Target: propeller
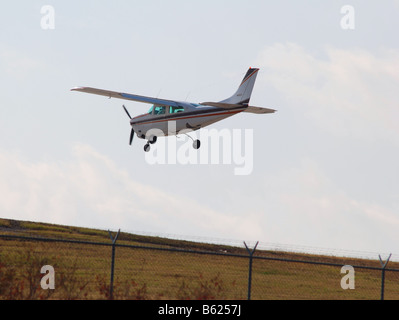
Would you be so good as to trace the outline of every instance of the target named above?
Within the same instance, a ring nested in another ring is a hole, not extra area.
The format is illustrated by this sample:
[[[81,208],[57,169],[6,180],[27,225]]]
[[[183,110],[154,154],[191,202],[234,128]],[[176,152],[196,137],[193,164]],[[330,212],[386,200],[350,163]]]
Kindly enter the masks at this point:
[[[134,132],[135,133],[133,128],[132,128],[130,136],[130,139],[129,144],[132,145],[133,140],[134,136]]]
[[[123,107],[129,118],[132,119],[132,118],[129,113],[124,104]]]
[[[135,133],[133,128],[133,126],[130,134],[129,145],[132,145],[133,140],[134,136],[134,132]],[[123,107],[126,113],[131,120],[132,118],[129,113],[125,106],[123,104]]]

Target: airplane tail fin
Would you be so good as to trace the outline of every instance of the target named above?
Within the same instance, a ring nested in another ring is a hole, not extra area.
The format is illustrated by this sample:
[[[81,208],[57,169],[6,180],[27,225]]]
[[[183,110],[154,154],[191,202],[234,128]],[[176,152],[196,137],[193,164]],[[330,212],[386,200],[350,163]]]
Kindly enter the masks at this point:
[[[244,105],[248,105],[251,97],[252,92],[256,79],[259,69],[255,68],[250,68],[247,72],[238,89],[234,95],[229,98],[225,100],[221,101],[221,103],[237,104]]]

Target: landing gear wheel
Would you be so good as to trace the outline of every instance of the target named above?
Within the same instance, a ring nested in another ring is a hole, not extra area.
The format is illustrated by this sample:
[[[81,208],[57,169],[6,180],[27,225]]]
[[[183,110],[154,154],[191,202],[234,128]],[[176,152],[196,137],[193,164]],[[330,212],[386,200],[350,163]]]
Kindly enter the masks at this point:
[[[154,136],[150,137],[150,138],[148,142],[151,144],[155,144],[157,141],[157,136]]]
[[[150,150],[150,145],[148,142],[144,147],[144,151],[147,152],[151,151]]]
[[[193,143],[193,148],[197,150],[198,149],[200,149],[201,145],[201,144],[200,140],[195,140]]]

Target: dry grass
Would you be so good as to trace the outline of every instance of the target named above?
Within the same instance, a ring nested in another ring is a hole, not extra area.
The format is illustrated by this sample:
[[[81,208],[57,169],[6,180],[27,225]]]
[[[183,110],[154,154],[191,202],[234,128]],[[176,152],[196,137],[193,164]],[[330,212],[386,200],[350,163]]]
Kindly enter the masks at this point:
[[[110,299],[111,246],[99,245],[54,242],[25,241],[12,238],[0,238],[0,299]],[[117,246],[115,258],[115,274],[113,292],[113,299],[246,299],[248,284],[248,258],[184,252],[174,252]],[[340,286],[341,277],[340,267],[270,260],[254,259],[252,279],[252,298],[260,300],[265,299],[380,299],[381,271],[356,268],[356,290],[343,290]],[[0,234],[16,235],[63,239],[70,239],[110,244],[108,232],[97,230],[33,223],[0,219]],[[244,248],[221,246],[153,237],[145,237],[122,233],[117,241],[118,245],[134,245],[162,248],[176,248],[212,252],[226,251],[240,255],[248,255]],[[262,251],[258,250],[255,257],[261,257],[335,263],[339,265],[372,266],[380,267],[377,261]],[[47,264],[54,266],[56,289],[52,291],[42,290],[40,286],[40,268]],[[386,272],[385,297],[391,299],[399,299],[399,272]],[[390,268],[398,268],[398,263],[389,263]]]

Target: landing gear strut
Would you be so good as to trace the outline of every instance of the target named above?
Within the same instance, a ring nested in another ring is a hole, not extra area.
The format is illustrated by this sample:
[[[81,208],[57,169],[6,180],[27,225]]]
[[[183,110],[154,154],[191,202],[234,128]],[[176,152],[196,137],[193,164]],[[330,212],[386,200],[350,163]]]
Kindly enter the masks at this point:
[[[201,144],[200,140],[195,140],[190,136],[187,134],[184,135],[188,136],[193,142],[193,148],[197,150],[200,149],[201,145]]]
[[[157,141],[157,136],[152,136],[147,142],[144,147],[144,151],[147,152],[149,152],[151,148],[151,144],[155,144]],[[192,141],[193,139],[193,148],[196,150],[200,149],[201,145],[201,141],[199,140],[195,140],[191,137],[188,135],[187,135]]]
[[[150,144],[155,144],[157,141],[157,136],[151,136],[150,138],[144,147],[144,151],[147,152],[151,151],[149,150],[151,149]]]

